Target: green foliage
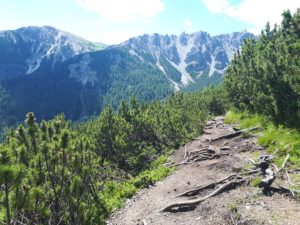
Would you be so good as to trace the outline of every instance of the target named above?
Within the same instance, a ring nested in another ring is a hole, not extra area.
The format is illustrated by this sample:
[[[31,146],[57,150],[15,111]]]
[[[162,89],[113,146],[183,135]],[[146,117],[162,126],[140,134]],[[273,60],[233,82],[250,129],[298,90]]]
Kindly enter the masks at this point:
[[[59,113],[64,113],[67,119],[76,120],[96,116],[104,109],[106,105],[110,105],[116,110],[119,104],[122,99],[129,100],[131,96],[135,96],[139,101],[149,102],[163,99],[172,94],[174,89],[166,77],[160,70],[149,63],[141,63],[140,59],[130,54],[125,50],[121,48],[108,49],[91,53],[90,66],[91,70],[96,71],[92,78],[93,82],[84,82],[79,78],[85,76],[84,71],[80,77],[70,77],[69,67],[79,65],[84,54],[66,61],[60,66],[55,67],[53,71],[48,69],[53,67],[51,60],[47,60],[43,61],[42,66],[30,76],[17,76],[1,80],[0,89],[0,124],[11,125],[21,121],[27,112],[33,111],[39,121],[43,119],[48,120],[52,118]]]
[[[239,113],[230,111],[226,114],[225,123],[237,123],[241,125],[241,128],[247,128],[251,127],[260,126],[263,130],[262,136],[258,139],[258,143],[263,146],[267,147],[267,151],[272,154],[276,156],[276,162],[280,167],[283,162],[287,154],[290,154],[289,164],[296,167],[300,165],[300,134],[299,130],[289,128],[285,128],[281,125],[277,125],[262,116],[254,115],[247,112],[243,112]]]
[[[186,87],[185,86],[184,91],[189,92],[194,92],[205,88],[211,85],[219,85],[222,81],[223,77],[222,74],[216,72],[210,76],[208,71],[204,72],[200,75],[198,74],[194,74],[193,70],[192,70],[188,72],[192,75],[195,82],[190,84]]]
[[[259,187],[259,186],[261,183],[261,178],[260,177],[256,177],[251,180],[251,185],[254,187]]]
[[[165,161],[165,157],[163,156],[153,162],[151,168],[142,172],[138,176],[126,181],[119,182],[113,181],[107,182],[104,187],[100,194],[102,200],[103,200],[106,207],[109,213],[113,212],[116,209],[120,208],[123,204],[123,203],[126,198],[131,198],[135,194],[138,189],[143,188],[149,187],[149,185],[152,185],[166,176],[173,170],[160,164],[163,161]]]
[[[282,127],[283,126],[278,126],[278,127],[272,124],[270,124],[265,131],[263,136],[259,138],[259,143],[264,146],[267,146],[270,153],[275,153],[279,157],[277,161],[277,162],[280,166],[284,160],[285,156],[290,153],[290,157],[289,162],[293,165],[300,165],[300,132],[296,130],[291,129]]]
[[[123,182],[122,182],[111,181],[106,183],[101,193],[100,194],[101,198],[104,203],[107,210],[110,213],[117,209],[121,207],[125,198],[129,198],[133,196],[136,192],[136,188],[135,187],[132,183],[127,181]]]
[[[120,207],[126,198],[131,198],[139,188],[148,187],[169,174],[172,170],[163,166],[171,149],[177,148],[201,133],[205,121],[209,116],[225,112],[226,103],[224,93],[221,88],[210,87],[201,92],[188,94],[178,93],[161,102],[139,103],[135,98],[131,98],[129,102],[121,101],[118,110],[114,111],[111,107],[106,107],[98,117],[84,123],[71,126],[70,122],[66,121],[62,114],[49,121],[43,121],[38,124],[33,113],[28,113],[24,122],[15,129],[8,130],[5,140],[0,144],[0,202],[5,204],[0,204],[0,223],[11,224],[13,220],[25,224],[103,224],[108,215],[115,209]]]
[[[36,223],[41,224],[49,223],[54,224],[58,224],[60,220],[62,224],[96,224],[101,218],[101,213],[105,214],[105,209],[103,203],[97,199],[97,194],[92,187],[99,186],[98,175],[99,177],[99,160],[93,150],[94,148],[85,138],[76,138],[74,131],[70,130],[68,123],[65,121],[63,116],[57,116],[54,120],[47,122],[44,121],[40,126],[36,123],[33,113],[27,113],[25,126],[21,125],[13,132],[8,133],[5,142],[0,146],[1,152],[0,182],[5,187],[5,194],[4,198],[7,224],[10,224],[12,220],[19,221],[26,219],[26,224]],[[0,211],[5,210],[0,207]]]
[[[166,73],[173,81],[180,83],[181,81],[181,76],[182,76],[180,72],[173,67],[170,63],[165,57],[161,56],[159,60]]]
[[[300,19],[300,9],[293,15],[288,11],[283,12],[283,19],[280,26],[275,26],[273,30],[270,29],[270,25],[268,24],[257,41],[253,40],[246,40],[241,51],[236,54],[226,73],[224,81],[225,85],[230,101],[236,108],[264,115],[278,124],[283,124],[290,127],[295,127],[299,128],[300,120],[300,115],[299,111],[300,103],[300,90],[299,86],[300,76],[300,47],[300,35],[299,31]]]

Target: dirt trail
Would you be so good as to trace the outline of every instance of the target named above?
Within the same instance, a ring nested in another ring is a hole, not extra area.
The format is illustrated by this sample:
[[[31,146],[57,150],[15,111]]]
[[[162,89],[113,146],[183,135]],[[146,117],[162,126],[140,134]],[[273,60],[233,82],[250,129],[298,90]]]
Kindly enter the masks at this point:
[[[160,225],[169,225],[173,224],[184,225],[190,225],[199,224],[208,225],[212,224],[217,225],[237,224],[252,225],[267,224],[290,225],[300,225],[300,204],[294,200],[282,195],[276,193],[269,197],[262,194],[260,189],[256,188],[251,185],[244,185],[238,188],[211,198],[201,203],[194,210],[183,212],[172,213],[160,211],[169,204],[182,200],[175,196],[192,188],[215,181],[236,172],[240,172],[249,158],[255,159],[259,155],[265,153],[263,148],[256,144],[257,138],[252,136],[246,137],[239,136],[234,138],[217,141],[210,145],[208,140],[234,131],[231,125],[223,124],[223,117],[217,117],[214,126],[203,135],[186,145],[186,151],[190,152],[201,148],[208,145],[213,149],[218,149],[223,146],[229,147],[228,155],[215,159],[180,165],[174,173],[166,178],[162,181],[149,188],[141,190],[132,199],[128,200],[123,208],[112,215],[106,224],[113,225],[147,225],[151,224]],[[176,164],[183,160],[185,152],[185,148],[183,147],[174,153],[173,160]]]

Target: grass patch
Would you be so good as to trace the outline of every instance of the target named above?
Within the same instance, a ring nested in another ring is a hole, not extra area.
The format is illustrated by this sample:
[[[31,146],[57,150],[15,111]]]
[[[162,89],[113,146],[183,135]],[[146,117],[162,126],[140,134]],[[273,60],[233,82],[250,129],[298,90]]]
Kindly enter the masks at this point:
[[[271,122],[262,116],[258,115],[253,115],[247,112],[235,112],[231,111],[226,114],[225,123],[235,124],[234,123],[239,124],[240,128],[243,129],[251,127],[260,126],[263,131],[262,136],[258,139],[258,143],[263,146],[267,148],[267,153],[275,155],[275,163],[279,166],[282,164],[287,154],[290,154],[289,167],[293,167],[298,168],[300,165],[300,133],[298,130],[286,128],[282,126],[276,126]]]
[[[262,116],[256,115],[252,115],[246,112],[241,112],[241,113],[230,111],[226,114],[225,121],[223,122],[230,124],[235,124],[235,123],[239,124],[240,128],[243,129],[249,128],[252,127],[261,126],[261,127],[265,126],[266,122],[264,118]]]
[[[265,130],[263,136],[259,137],[258,143],[263,146],[266,146],[268,152],[277,155],[276,162],[279,166],[282,164],[286,155],[290,154],[289,162],[291,166],[300,167],[300,135],[299,131],[286,128],[281,126],[277,127],[273,124],[269,124],[269,125]]]

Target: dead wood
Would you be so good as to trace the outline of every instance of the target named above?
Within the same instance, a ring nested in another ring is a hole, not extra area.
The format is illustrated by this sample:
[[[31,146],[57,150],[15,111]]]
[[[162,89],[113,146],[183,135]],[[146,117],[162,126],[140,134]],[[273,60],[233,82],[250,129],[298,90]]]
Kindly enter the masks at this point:
[[[278,173],[285,169],[285,168],[287,165],[290,155],[288,154],[287,154],[285,159],[281,167],[277,172]]]
[[[188,154],[186,144],[184,148],[185,149],[184,154],[184,160],[183,158],[184,161],[188,159]]]
[[[260,129],[260,127],[252,127],[254,128],[250,128],[242,130],[241,130],[231,133],[227,134],[214,138],[211,139],[212,142],[217,141],[222,139],[226,139],[236,137],[242,134],[243,133],[249,133],[250,131],[254,131]]]
[[[211,135],[209,134],[213,134],[212,133],[205,130],[204,129],[204,134]]]
[[[291,170],[286,171],[291,174],[300,173],[300,169],[295,169]]]
[[[208,125],[210,126],[205,126],[204,129],[213,129],[215,127],[212,125]]]
[[[224,146],[218,149],[221,151],[227,151],[231,150],[231,148],[227,146]]]
[[[300,194],[300,191],[299,190],[291,189],[287,187],[283,186],[270,186],[268,189],[269,192],[276,192],[278,193],[290,195],[291,197],[296,198],[296,196]]]
[[[295,185],[291,180],[289,175],[287,171],[286,170],[285,175],[287,180],[290,185],[295,186]]]
[[[234,126],[232,127],[234,131],[239,131],[241,129],[238,127]]]

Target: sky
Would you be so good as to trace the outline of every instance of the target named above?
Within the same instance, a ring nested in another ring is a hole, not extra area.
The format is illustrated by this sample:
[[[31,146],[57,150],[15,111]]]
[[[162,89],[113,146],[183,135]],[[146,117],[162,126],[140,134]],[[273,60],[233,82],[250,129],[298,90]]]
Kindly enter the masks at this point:
[[[107,44],[116,44],[138,35],[155,33],[166,34],[179,34],[183,32],[190,33],[200,31],[205,31],[212,35],[229,33],[246,30],[258,34],[268,21],[272,24],[276,23],[280,23],[283,10],[290,9],[293,14],[300,6],[300,0],[0,0],[0,30],[12,30],[20,27],[49,25],[57,28],[77,35],[91,41],[100,42]]]

